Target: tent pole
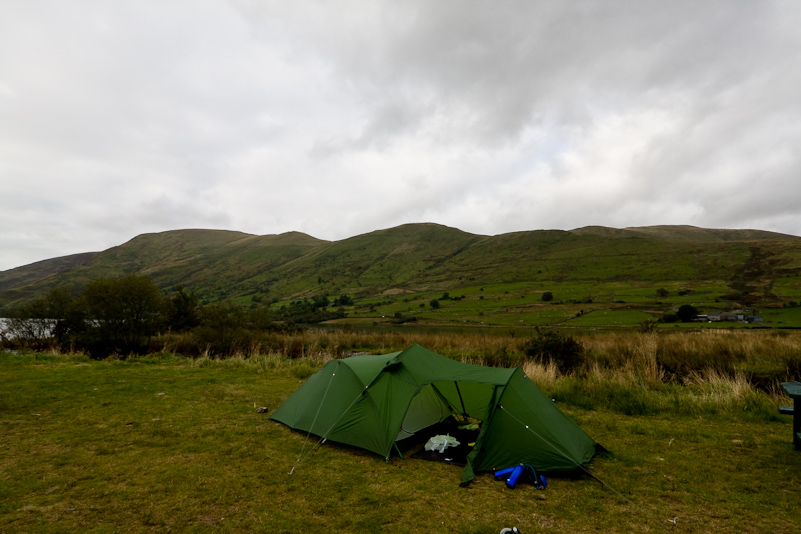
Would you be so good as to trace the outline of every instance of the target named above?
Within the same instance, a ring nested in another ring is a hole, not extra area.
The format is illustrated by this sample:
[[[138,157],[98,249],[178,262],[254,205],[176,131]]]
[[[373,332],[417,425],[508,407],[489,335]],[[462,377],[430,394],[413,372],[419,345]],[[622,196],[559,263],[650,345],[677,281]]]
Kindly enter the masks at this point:
[[[454,381],[455,386],[461,403],[462,409],[462,413],[465,419],[463,424],[466,424],[468,415],[466,411],[466,409],[459,386],[457,381]]]
[[[303,444],[295,464],[289,473],[289,475],[293,474],[296,468],[299,464],[310,435],[313,429],[326,398],[337,371],[341,362],[341,360],[337,362],[327,386],[316,413]]]
[[[432,383],[430,385],[434,391],[448,408],[449,408],[453,414],[459,410],[452,404],[448,398],[444,396],[440,390]]]
[[[389,365],[389,362],[354,399],[325,433],[320,438],[315,446],[325,442],[327,439],[329,434],[350,410],[359,399],[366,394],[369,389],[379,378]],[[300,457],[295,465],[300,463],[301,459]],[[294,466],[290,473],[294,472]]]

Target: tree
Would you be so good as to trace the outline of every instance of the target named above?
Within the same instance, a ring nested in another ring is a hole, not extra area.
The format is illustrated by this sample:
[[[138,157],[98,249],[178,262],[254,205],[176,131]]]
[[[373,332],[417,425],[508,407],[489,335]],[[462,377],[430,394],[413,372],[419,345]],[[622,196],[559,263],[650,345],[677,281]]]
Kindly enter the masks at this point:
[[[682,322],[690,322],[697,317],[698,313],[699,313],[698,309],[691,305],[685,304],[680,307],[676,313],[678,320]]]
[[[325,308],[329,306],[330,302],[327,296],[323,295],[324,296],[314,296],[312,300],[312,306],[315,311],[318,308]]]
[[[244,309],[229,301],[213,303],[203,307],[199,311],[200,325],[192,331],[197,345],[208,354],[214,356],[224,356],[246,351],[250,338],[245,328],[247,322],[246,313]]]
[[[91,320],[93,337],[90,341],[90,352],[96,357],[103,357],[115,351],[123,354],[140,353],[146,348],[149,337],[155,334],[162,307],[161,292],[149,277],[134,275],[129,275],[123,278],[117,279],[102,278],[88,283],[84,289],[83,298],[86,308],[87,316]]]
[[[544,291],[542,295],[541,300],[545,302],[552,301],[554,297],[551,291]]]
[[[660,288],[656,290],[656,295],[661,298],[667,297],[669,295],[669,291],[664,288]]]
[[[353,298],[345,294],[344,294],[337,298],[333,302],[333,306],[341,307],[342,306],[354,306]]]
[[[188,330],[197,326],[200,321],[198,312],[199,308],[198,300],[193,292],[186,293],[182,285],[177,285],[174,295],[167,301],[166,308],[166,315],[167,325],[174,331],[179,332]]]
[[[436,309],[440,307],[440,303],[439,302],[437,299],[432,299],[429,304],[431,308]]]
[[[73,292],[65,287],[60,286],[50,290],[47,294],[25,305],[10,311],[6,326],[11,338],[22,344],[39,350],[56,345],[68,347],[74,343],[76,335],[85,330],[84,316],[76,296]]]
[[[38,350],[45,349],[50,342],[52,326],[51,321],[48,317],[43,298],[18,307],[10,311],[5,322],[5,329],[8,337],[20,345]]]
[[[72,349],[78,339],[87,330],[85,309],[83,302],[76,291],[66,287],[61,286],[52,289],[44,296],[48,315],[53,321],[52,335],[55,342],[63,348]]]

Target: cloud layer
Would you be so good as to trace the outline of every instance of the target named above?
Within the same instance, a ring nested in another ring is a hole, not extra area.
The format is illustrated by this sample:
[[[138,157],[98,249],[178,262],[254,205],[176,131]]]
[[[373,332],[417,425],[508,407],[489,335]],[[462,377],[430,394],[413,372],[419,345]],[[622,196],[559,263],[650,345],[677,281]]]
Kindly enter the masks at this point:
[[[181,228],[222,228],[262,234],[299,230],[324,239],[337,239],[409,222],[437,222],[479,234],[592,225],[620,227],[665,224],[762,229],[801,235],[801,32],[801,5],[793,2],[524,2],[520,1],[290,2],[242,0],[75,2],[9,0],[0,7],[0,270],[65,254],[108,248],[142,233]]]

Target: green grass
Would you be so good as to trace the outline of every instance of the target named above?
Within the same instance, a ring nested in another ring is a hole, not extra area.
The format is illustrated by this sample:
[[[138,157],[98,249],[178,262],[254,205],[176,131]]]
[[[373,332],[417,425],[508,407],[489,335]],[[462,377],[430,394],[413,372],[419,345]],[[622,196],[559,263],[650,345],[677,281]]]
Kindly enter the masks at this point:
[[[703,313],[724,311],[727,303],[719,298],[730,290],[724,282],[683,280],[666,282],[606,282],[602,281],[558,282],[551,281],[498,283],[465,287],[449,291],[452,300],[441,300],[444,291],[430,291],[397,296],[380,296],[360,301],[358,308],[346,310],[349,318],[363,320],[370,318],[378,322],[390,322],[398,311],[406,317],[415,317],[430,324],[454,324],[465,323],[501,326],[561,326],[619,328],[636,328],[644,321],[658,318],[667,311],[674,311],[684,304],[693,304]],[[801,327],[801,308],[769,308],[757,307],[757,313],[766,320],[758,326],[771,327]],[[682,328],[741,328],[751,326],[741,323],[693,323],[678,326]],[[550,302],[542,302],[543,291],[551,291],[555,299]],[[666,297],[657,297],[658,288],[665,288],[669,293]],[[439,309],[432,309],[429,304],[432,299],[439,299]]]
[[[539,492],[526,485],[511,491],[485,473],[466,489],[458,486],[460,470],[450,465],[394,458],[388,463],[371,453],[330,443],[314,449],[314,441],[256,413],[256,406],[277,407],[319,363],[265,356],[250,360],[196,361],[160,356],[124,361],[93,361],[73,356],[1,354],[0,369],[0,532],[441,532],[496,533],[504,526],[518,526],[522,532],[797,532],[801,454],[792,450],[789,418],[765,415],[764,406],[781,402],[758,393],[758,409],[749,409],[745,400],[721,405],[701,403],[688,412],[657,409],[637,415],[636,389],[622,388],[611,402],[589,383],[564,382],[545,389],[585,430],[612,452],[592,460],[591,472],[608,484],[606,488],[590,478],[551,477],[549,489]],[[677,386],[650,392],[644,402],[657,406],[686,402],[692,393]],[[293,475],[288,475],[305,443],[306,454]],[[668,519],[679,516],[678,526],[672,531]]]
[[[801,307],[795,307],[793,308],[763,309],[759,313],[765,320],[764,326],[801,326]]]
[[[636,310],[599,310],[584,314],[569,321],[569,325],[582,327],[595,326],[612,326],[635,325],[642,322],[655,319],[652,315]]]

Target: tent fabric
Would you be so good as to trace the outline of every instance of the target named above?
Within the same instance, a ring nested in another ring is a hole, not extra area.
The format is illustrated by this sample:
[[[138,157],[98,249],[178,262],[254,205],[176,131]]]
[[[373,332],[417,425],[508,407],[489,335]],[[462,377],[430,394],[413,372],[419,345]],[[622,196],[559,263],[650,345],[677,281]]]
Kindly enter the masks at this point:
[[[474,478],[475,472],[523,463],[532,465],[537,471],[570,471],[589,462],[596,450],[596,442],[555,406],[520,369],[493,368],[459,362],[432,352],[415,344],[406,350],[383,355],[357,356],[331,361],[300,386],[270,417],[292,428],[310,433],[326,439],[363,448],[388,458],[395,443],[448,418],[453,414],[465,415],[481,421],[481,431],[462,474],[463,484]]]

